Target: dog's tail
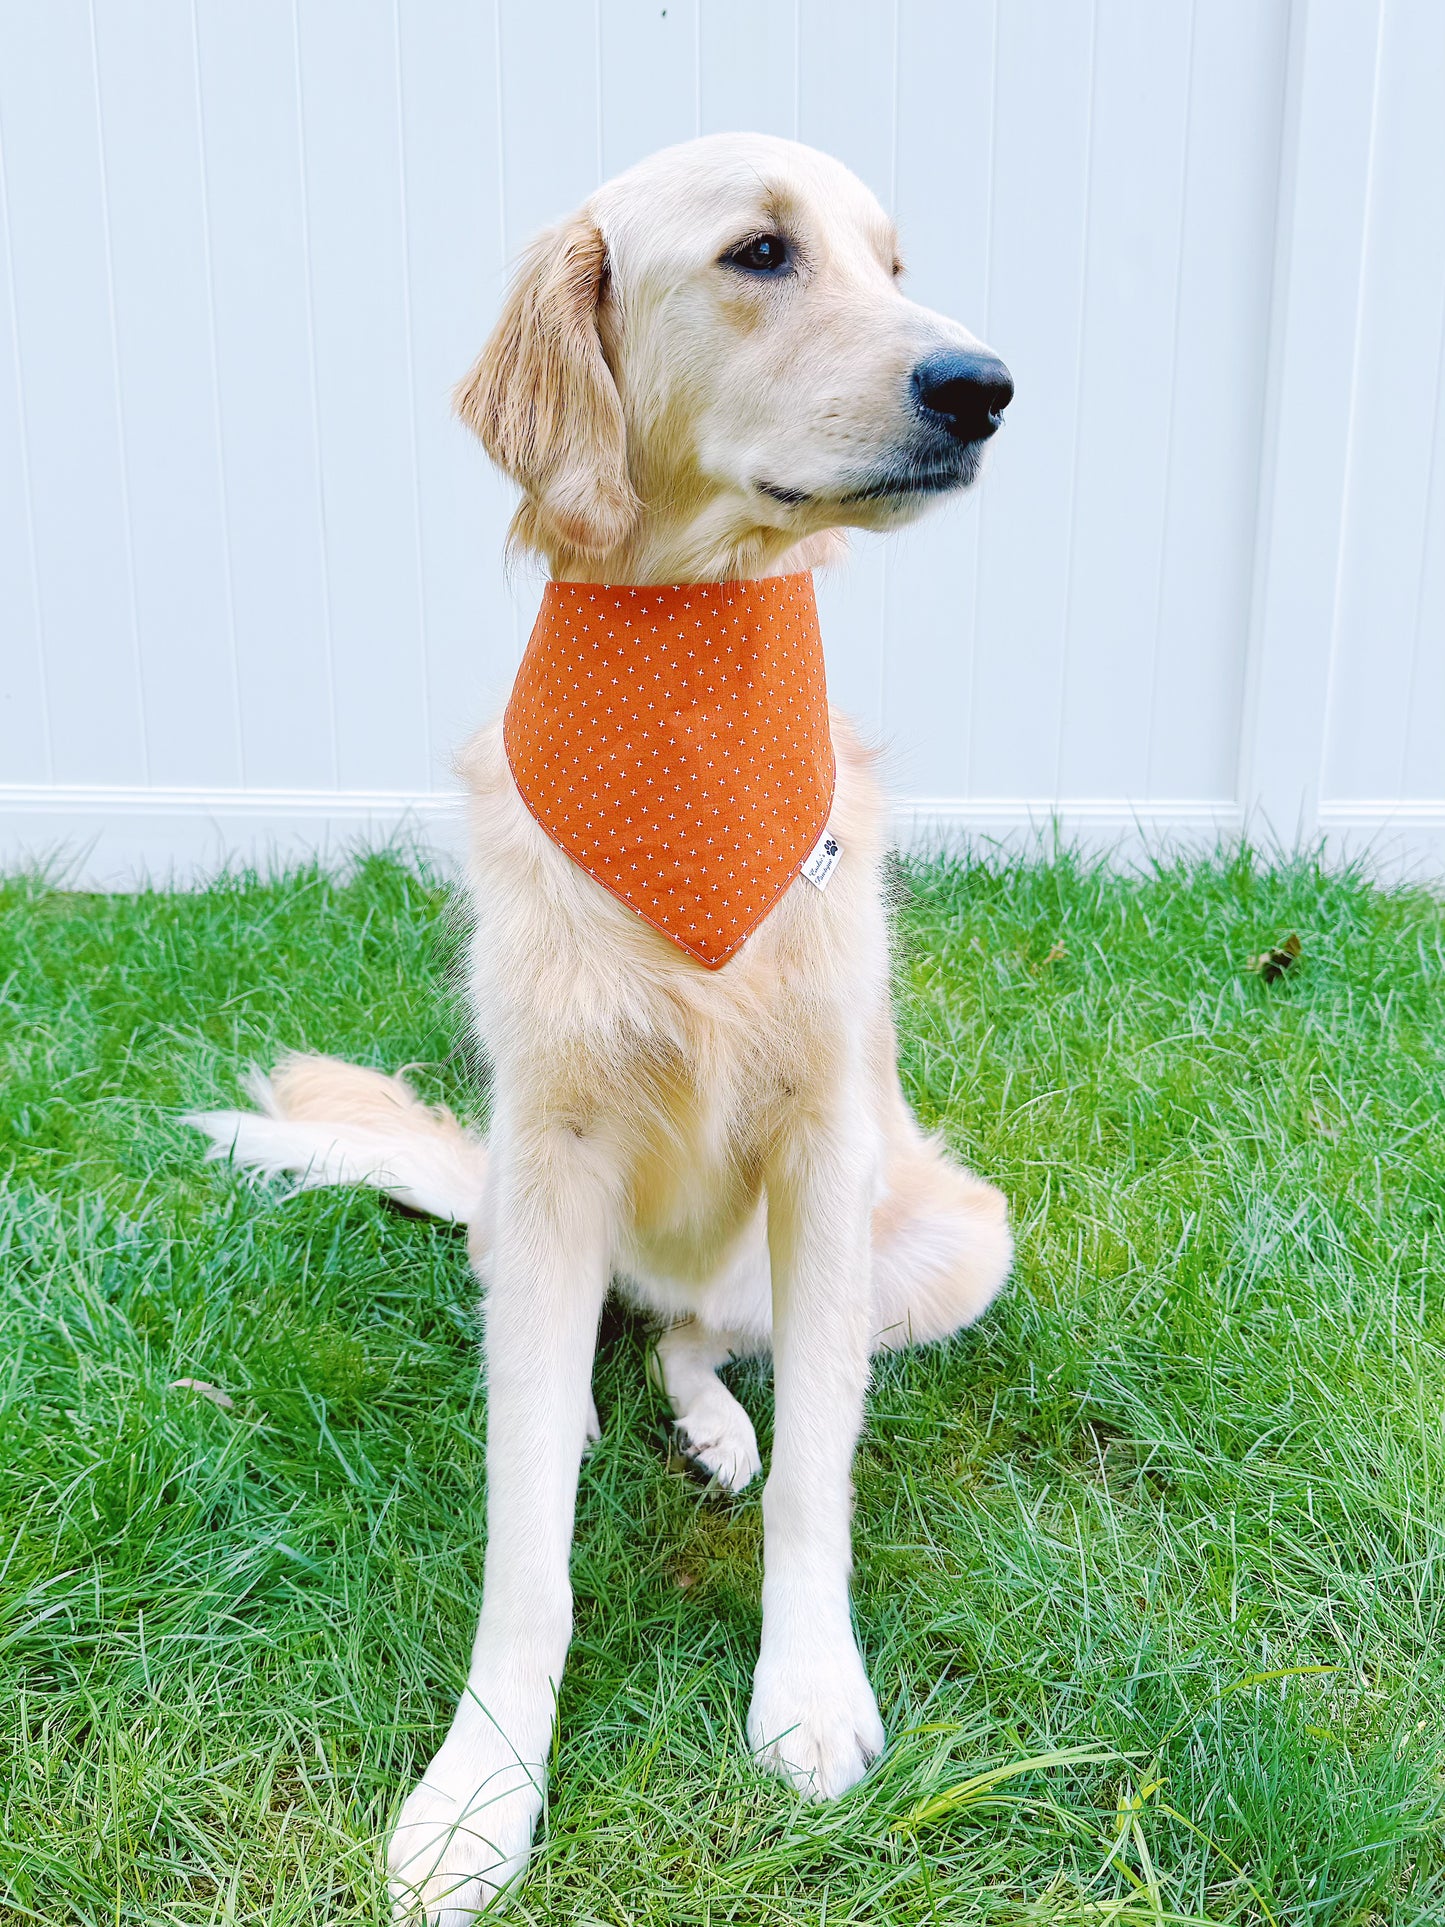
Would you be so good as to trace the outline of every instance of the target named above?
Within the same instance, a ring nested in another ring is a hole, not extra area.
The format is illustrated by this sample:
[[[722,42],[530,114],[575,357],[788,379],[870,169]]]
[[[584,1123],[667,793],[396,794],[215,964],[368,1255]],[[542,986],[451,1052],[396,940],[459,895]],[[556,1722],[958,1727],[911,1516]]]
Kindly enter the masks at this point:
[[[321,1055],[293,1055],[283,1060],[269,1077],[256,1070],[246,1082],[256,1109],[194,1113],[183,1120],[211,1138],[210,1155],[268,1174],[292,1173],[302,1186],[367,1185],[380,1189],[404,1206],[431,1216],[470,1224],[478,1214],[485,1180],[487,1147],[442,1106],[427,1107],[400,1075],[391,1076]]]

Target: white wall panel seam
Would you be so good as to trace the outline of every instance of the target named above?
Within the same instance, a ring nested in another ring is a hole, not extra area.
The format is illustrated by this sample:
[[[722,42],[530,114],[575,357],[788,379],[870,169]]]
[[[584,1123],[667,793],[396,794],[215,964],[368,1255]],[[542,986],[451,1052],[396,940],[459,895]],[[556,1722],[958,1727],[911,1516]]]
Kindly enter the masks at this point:
[[[45,622],[36,539],[25,381],[22,355],[5,152],[3,121],[0,117],[0,232],[4,239],[7,301],[10,315],[19,465],[35,637],[38,651],[38,682],[46,776],[53,783],[55,776],[54,739],[50,704],[48,656],[45,644]]]
[[[890,89],[891,113],[890,146],[890,170],[888,194],[888,213],[896,223],[897,217],[899,115],[899,65],[901,0],[892,0],[892,36],[891,43],[892,63]]]
[[[495,101],[497,156],[499,256],[505,285],[512,271],[508,234],[505,99],[503,72],[502,0],[492,0],[494,40]],[[521,619],[516,600],[511,598],[510,609],[513,660],[519,664],[522,654]]]
[[[991,310],[994,221],[997,166],[999,0],[993,0],[990,17],[990,110],[985,229],[983,241],[983,309],[981,323],[985,345],[993,348]],[[980,582],[982,577],[981,554],[986,536],[988,496],[983,490],[977,508],[976,556],[971,589],[971,610],[969,630],[969,653],[962,788],[965,795],[972,795],[974,728],[977,705],[977,669],[979,651]]]
[[[801,20],[802,0],[793,0],[793,140],[800,139],[801,123],[802,27]]]
[[[692,13],[692,134],[696,140],[703,130],[703,0],[697,0]]]
[[[299,10],[303,0],[292,0],[293,56],[298,147],[299,205],[305,266],[304,279],[308,369],[316,472],[317,528],[324,635],[329,735],[333,783],[339,784],[341,768],[335,650],[326,513],[325,483],[316,341],[314,279],[307,157],[307,145]]]
[[[603,29],[602,0],[594,0],[594,75],[596,130],[596,149],[595,172],[596,181],[600,184],[604,177],[605,128],[605,108],[603,82]]]
[[[222,407],[212,242],[209,177],[197,10],[198,0],[190,0],[190,18],[200,183],[199,199],[206,286],[208,332],[220,521],[220,545],[238,775],[244,785],[247,766],[236,615],[230,514],[226,472],[226,450]]]
[[[1333,559],[1333,584],[1322,718],[1312,790],[1304,808],[1316,817],[1324,790],[1327,759],[1332,730],[1341,622],[1341,605],[1355,490],[1351,489],[1360,405],[1361,358],[1365,335],[1365,309],[1370,280],[1376,163],[1379,138],[1386,16],[1389,0],[1377,0],[1376,30],[1363,195],[1363,230],[1360,242],[1353,333],[1348,413],[1342,474],[1342,488],[1337,545]]]
[[[422,518],[418,429],[420,403],[414,346],[407,152],[403,78],[403,57],[399,0],[392,0],[394,81],[399,186],[400,284],[409,402],[408,425],[414,548],[417,578],[418,666],[427,772],[434,774],[436,753],[432,725],[427,578]]]
[[[1329,330],[1342,330],[1342,308],[1353,294],[1355,330],[1338,343],[1340,365],[1357,368],[1360,288],[1369,230],[1367,162],[1375,137],[1382,7],[1373,5],[1372,66],[1367,74],[1362,39],[1369,19],[1362,5],[1344,14],[1315,0],[1293,0],[1283,134],[1260,511],[1256,531],[1251,629],[1239,794],[1269,821],[1293,817],[1295,834],[1313,834],[1325,741],[1326,678],[1339,600],[1338,568],[1349,483],[1347,461],[1354,393],[1340,384],[1343,419],[1335,428],[1330,410],[1335,391],[1310,380]],[[1368,102],[1359,100],[1361,77],[1368,87]]]
[[[1072,645],[1074,572],[1078,506],[1078,490],[1088,318],[1089,255],[1093,177],[1094,132],[1097,106],[1099,20],[1099,0],[1091,0],[1089,70],[1083,192],[1083,223],[1081,239],[1070,474],[1069,513],[1066,540],[1055,737],[1054,788],[1057,792],[1062,779],[1063,748]]]
[[[1430,529],[1439,525],[1432,513],[1435,506],[1441,472],[1441,448],[1445,438],[1445,422],[1442,422],[1440,404],[1445,385],[1445,300],[1441,302],[1439,340],[1430,413],[1434,431],[1432,439],[1425,494],[1425,525],[1416,584],[1412,644],[1405,694],[1405,728],[1402,733],[1398,785],[1403,795],[1408,778],[1415,696],[1424,641],[1423,626],[1427,579],[1431,557]],[[1445,646],[1445,641],[1436,637],[1437,646]]]
[[[901,0],[893,0],[892,25],[892,66],[890,90],[891,114],[888,201],[888,212],[891,219],[897,222],[899,127],[899,45]],[[876,707],[878,734],[882,736],[887,710],[887,674],[890,650],[887,645],[892,548],[885,548],[882,555],[880,575],[880,615]]]
[[[1159,666],[1165,596],[1166,563],[1169,547],[1169,518],[1174,468],[1174,440],[1177,409],[1185,233],[1191,140],[1194,123],[1194,93],[1198,0],[1190,0],[1190,9],[1185,94],[1185,126],[1181,147],[1169,383],[1164,442],[1163,494],[1156,578],[1154,625],[1150,654],[1145,753],[1144,795],[1153,793]]]
[[[102,238],[119,455],[119,487],[136,704],[138,716],[142,774],[150,781],[151,759],[130,495],[130,479],[121,371],[119,323],[116,306],[106,142],[94,0],[88,0],[87,10],[94,104],[96,117]]]
[[[1296,252],[1295,212],[1298,195],[1299,152],[1310,0],[1289,0],[1289,19],[1280,108],[1280,132],[1273,248],[1267,318],[1268,336],[1252,552],[1249,565],[1250,599],[1236,766],[1236,795],[1241,804],[1254,792],[1259,762],[1265,650],[1267,646],[1268,582],[1279,463],[1282,375],[1288,341],[1293,260]]]

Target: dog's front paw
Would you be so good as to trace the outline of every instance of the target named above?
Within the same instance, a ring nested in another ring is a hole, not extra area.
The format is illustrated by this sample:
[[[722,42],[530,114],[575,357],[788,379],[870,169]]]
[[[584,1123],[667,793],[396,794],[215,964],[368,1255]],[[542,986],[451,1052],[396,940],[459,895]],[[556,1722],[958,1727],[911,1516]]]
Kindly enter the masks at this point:
[[[761,1458],[754,1428],[743,1406],[721,1382],[714,1380],[677,1419],[675,1430],[682,1450],[705,1474],[731,1493],[741,1492],[761,1470]]]
[[[388,1846],[389,1887],[397,1927],[465,1927],[523,1872],[528,1857],[534,1826],[542,1805],[542,1767],[521,1765],[498,1733],[487,1731],[450,1736],[404,1804]]]
[[[876,1702],[850,1631],[824,1646],[765,1648],[758,1664],[748,1722],[749,1743],[759,1763],[784,1777],[806,1797],[816,1800],[835,1799],[862,1778],[872,1760],[884,1749],[885,1737]]]

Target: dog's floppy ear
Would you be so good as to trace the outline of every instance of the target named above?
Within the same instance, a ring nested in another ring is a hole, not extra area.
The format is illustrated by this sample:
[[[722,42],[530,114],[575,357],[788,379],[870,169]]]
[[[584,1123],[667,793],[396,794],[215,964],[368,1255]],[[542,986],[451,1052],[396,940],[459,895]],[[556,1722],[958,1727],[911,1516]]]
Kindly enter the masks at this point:
[[[455,410],[479,437],[494,461],[524,489],[526,497],[514,524],[514,536],[529,547],[551,534],[582,553],[603,554],[624,541],[640,510],[626,467],[624,420],[619,395],[602,349],[597,316],[608,267],[603,236],[590,219],[581,215],[543,234],[532,244],[510,289],[500,321],[471,371],[454,393]]]

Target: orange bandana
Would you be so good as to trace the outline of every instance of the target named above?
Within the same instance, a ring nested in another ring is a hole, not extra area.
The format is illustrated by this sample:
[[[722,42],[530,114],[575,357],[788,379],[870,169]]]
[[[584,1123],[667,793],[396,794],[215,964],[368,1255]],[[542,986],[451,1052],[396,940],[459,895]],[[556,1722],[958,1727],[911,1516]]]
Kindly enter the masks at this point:
[[[590,875],[672,941],[710,969],[726,962],[779,899],[811,853],[819,856],[823,883],[837,851],[814,852],[832,806],[835,770],[812,577],[804,575],[654,588],[549,581],[504,717],[504,744],[522,800],[548,835]]]

